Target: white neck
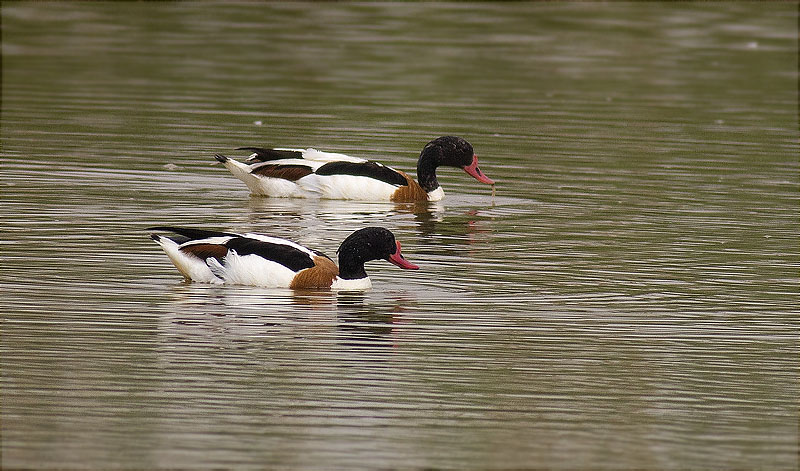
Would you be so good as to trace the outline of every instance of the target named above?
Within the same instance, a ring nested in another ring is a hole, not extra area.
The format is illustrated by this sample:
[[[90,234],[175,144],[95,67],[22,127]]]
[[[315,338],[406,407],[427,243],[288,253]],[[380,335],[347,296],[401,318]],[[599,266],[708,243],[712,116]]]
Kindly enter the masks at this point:
[[[356,279],[343,279],[337,276],[331,285],[331,289],[335,290],[352,291],[362,291],[367,290],[371,288],[371,281],[369,277],[367,277]]]

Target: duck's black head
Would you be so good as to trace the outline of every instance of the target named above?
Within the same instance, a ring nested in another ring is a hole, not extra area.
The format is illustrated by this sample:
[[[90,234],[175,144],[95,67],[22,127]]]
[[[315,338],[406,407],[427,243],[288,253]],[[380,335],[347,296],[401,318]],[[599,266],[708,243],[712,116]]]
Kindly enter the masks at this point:
[[[427,193],[439,187],[435,171],[438,166],[447,166],[461,168],[480,182],[488,184],[494,184],[492,180],[485,176],[478,167],[477,158],[471,144],[464,139],[456,136],[442,136],[431,141],[423,148],[417,166],[417,178],[420,185]]]
[[[402,256],[399,242],[397,242],[392,232],[382,227],[367,227],[354,232],[343,241],[338,251],[339,257],[339,276],[343,279],[358,279],[367,277],[364,267],[364,263],[373,260],[384,259],[404,269],[418,269],[419,267],[409,262]]]

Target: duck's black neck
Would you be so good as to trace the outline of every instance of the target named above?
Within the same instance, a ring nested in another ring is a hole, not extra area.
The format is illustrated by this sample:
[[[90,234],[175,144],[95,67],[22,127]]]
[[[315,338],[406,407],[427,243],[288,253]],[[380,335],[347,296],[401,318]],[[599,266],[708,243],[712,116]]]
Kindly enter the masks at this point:
[[[429,193],[440,186],[437,179],[436,173],[436,169],[440,164],[440,157],[436,151],[428,146],[423,150],[418,161],[417,168],[417,180],[422,189]]]
[[[364,265],[365,261],[361,253],[357,250],[342,248],[344,249],[340,249],[339,258],[339,277],[343,279],[359,279],[366,278],[367,276]]]
[[[398,247],[394,236],[388,229],[373,226],[360,229],[354,232],[343,241],[338,250],[339,270],[339,278],[346,280],[354,280],[368,278],[364,267],[364,263],[372,260],[387,259],[398,251]]]

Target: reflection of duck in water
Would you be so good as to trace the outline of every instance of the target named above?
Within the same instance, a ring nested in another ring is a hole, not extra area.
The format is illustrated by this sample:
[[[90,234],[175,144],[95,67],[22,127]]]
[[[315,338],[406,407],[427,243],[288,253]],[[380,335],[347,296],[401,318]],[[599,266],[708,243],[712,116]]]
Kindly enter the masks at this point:
[[[323,152],[313,149],[272,149],[245,147],[239,149],[253,152],[247,161],[252,163],[248,164],[217,154],[215,158],[247,185],[253,194],[267,196],[364,200],[405,202],[442,200],[444,193],[436,178],[436,167],[447,166],[460,168],[480,182],[490,184],[495,183],[483,174],[478,167],[478,161],[471,145],[464,139],[452,136],[444,136],[430,142],[422,149],[417,166],[417,182],[405,173],[372,161],[336,153]]]
[[[397,347],[400,333],[397,328],[409,321],[403,316],[407,308],[415,304],[415,299],[402,296],[391,295],[385,299],[376,299],[375,295],[369,295],[369,301],[365,294],[354,292],[338,294],[336,298],[338,323],[338,339],[343,345],[358,349],[368,348],[373,349],[383,347]]]
[[[456,243],[459,239],[471,244],[479,233],[491,234],[491,226],[488,220],[491,216],[484,215],[482,209],[474,208],[465,211],[463,210],[452,211],[445,216],[443,211],[421,211],[414,214],[414,218],[417,225],[416,228],[423,237],[446,237]]]
[[[317,199],[283,198],[250,198],[244,203],[249,211],[249,224],[256,226],[267,222],[270,226],[283,221],[293,226],[299,225],[300,230],[314,232],[318,230],[327,231],[328,222],[335,222],[342,227],[369,225],[377,224],[388,217],[414,215],[431,212],[444,213],[444,202],[402,202]]]
[[[368,227],[354,232],[343,241],[339,249],[339,268],[325,255],[285,239],[255,234],[241,234],[186,228],[168,227],[155,227],[151,230],[172,232],[181,236],[174,239],[152,234],[152,238],[162,247],[178,270],[188,279],[202,282],[236,284],[269,287],[312,288],[326,288],[346,290],[363,290],[371,287],[371,282],[364,269],[364,263],[373,260],[384,259],[404,269],[419,269],[401,255],[400,244],[389,230],[378,227]]]

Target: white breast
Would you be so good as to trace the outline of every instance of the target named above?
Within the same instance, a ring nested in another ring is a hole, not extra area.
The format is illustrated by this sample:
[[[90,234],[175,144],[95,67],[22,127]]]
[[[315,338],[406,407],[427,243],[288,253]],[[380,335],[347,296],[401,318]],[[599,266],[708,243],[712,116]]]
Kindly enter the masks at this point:
[[[442,200],[444,196],[444,192],[441,186],[439,186],[434,190],[430,192],[429,192],[427,197],[428,201],[438,201]]]
[[[335,290],[346,291],[363,291],[367,290],[371,288],[371,281],[369,277],[362,278],[358,279],[343,279],[337,276],[332,284],[331,289]]]

